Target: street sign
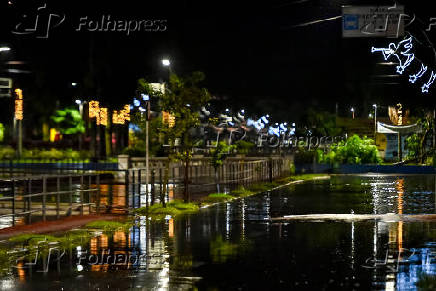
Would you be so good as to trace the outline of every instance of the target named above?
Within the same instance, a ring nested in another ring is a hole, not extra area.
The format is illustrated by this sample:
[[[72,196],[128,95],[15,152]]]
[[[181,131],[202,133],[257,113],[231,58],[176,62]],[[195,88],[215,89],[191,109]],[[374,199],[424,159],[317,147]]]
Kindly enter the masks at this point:
[[[404,35],[404,19],[406,15],[404,13],[404,6],[400,5],[396,5],[392,6],[342,6],[342,32],[344,38],[369,37],[374,37],[397,38]]]
[[[11,97],[12,79],[8,78],[0,78],[0,97]]]

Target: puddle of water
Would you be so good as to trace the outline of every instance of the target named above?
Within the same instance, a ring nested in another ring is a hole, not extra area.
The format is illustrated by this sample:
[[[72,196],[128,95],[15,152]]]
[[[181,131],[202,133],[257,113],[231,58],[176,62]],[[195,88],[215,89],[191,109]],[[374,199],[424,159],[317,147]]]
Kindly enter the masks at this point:
[[[421,274],[436,275],[436,222],[379,222],[371,221],[347,223],[343,222],[294,222],[272,223],[264,218],[293,214],[324,213],[350,213],[351,209],[358,213],[435,213],[435,176],[379,177],[335,177],[331,180],[295,185],[291,187],[204,209],[198,214],[160,222],[151,222],[142,216],[138,225],[125,232],[98,233],[79,249],[68,250],[59,263],[52,261],[47,272],[38,272],[43,265],[42,259],[32,268],[14,268],[0,280],[0,290],[38,290],[43,289],[58,290],[101,289],[120,290],[133,289],[180,290],[196,288],[205,289],[274,290],[278,289],[335,290],[415,290]],[[120,261],[109,261],[119,254]]]

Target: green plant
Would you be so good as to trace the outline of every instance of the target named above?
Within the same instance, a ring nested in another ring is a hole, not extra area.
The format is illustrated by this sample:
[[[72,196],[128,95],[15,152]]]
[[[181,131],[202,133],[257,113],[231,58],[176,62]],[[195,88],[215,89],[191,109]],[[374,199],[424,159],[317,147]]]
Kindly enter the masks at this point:
[[[62,134],[70,135],[72,134],[85,133],[85,124],[81,116],[79,111],[73,108],[66,108],[62,110],[57,110],[53,116],[51,116],[51,120],[56,124]]]
[[[126,230],[128,230],[132,225],[132,223],[128,222],[109,221],[101,220],[96,220],[98,221],[94,221],[87,224],[86,225],[87,228],[99,229],[107,231]]]
[[[182,214],[191,214],[197,212],[199,209],[198,205],[191,203],[185,203],[179,200],[175,200],[166,204],[165,206],[161,204],[155,204],[148,207],[143,207],[135,209],[134,212],[139,215],[147,215],[156,219],[162,219],[169,215],[173,217]]]
[[[361,138],[357,135],[353,135],[346,140],[332,145],[329,152],[325,153],[321,150],[317,150],[318,156],[318,162],[322,163],[337,164],[355,164],[380,163],[381,159],[378,154],[378,150],[374,144],[373,140],[365,137]]]
[[[208,103],[211,97],[206,88],[200,87],[200,83],[204,80],[205,76],[202,72],[195,72],[186,78],[182,78],[174,74],[170,74],[170,79],[164,93],[155,91],[151,85],[145,80],[141,78],[138,82],[138,91],[147,94],[153,99],[159,99],[160,109],[172,115],[175,119],[172,125],[168,123],[162,124],[159,131],[163,139],[168,141],[170,146],[171,152],[169,156],[171,160],[181,161],[184,165],[185,169],[184,184],[184,202],[190,202],[189,187],[189,168],[195,142],[192,130],[200,125],[199,110]],[[179,141],[178,145],[175,141]]]
[[[14,158],[15,154],[15,150],[12,147],[8,146],[3,146],[5,147],[0,147],[0,159],[4,160],[6,159],[10,159]]]
[[[240,186],[236,189],[231,191],[230,194],[233,196],[240,197],[244,197],[249,196],[254,194],[256,192],[251,191],[247,189],[244,186]]]
[[[205,202],[210,203],[217,203],[229,201],[234,199],[235,197],[231,195],[224,193],[214,193],[210,194],[206,197],[204,199]]]
[[[240,140],[235,143],[237,151],[240,154],[248,154],[255,145],[254,143],[243,140]]]
[[[406,138],[405,146],[405,150],[406,148],[408,150],[407,159],[418,159],[420,154],[420,140],[417,134],[415,133]]]

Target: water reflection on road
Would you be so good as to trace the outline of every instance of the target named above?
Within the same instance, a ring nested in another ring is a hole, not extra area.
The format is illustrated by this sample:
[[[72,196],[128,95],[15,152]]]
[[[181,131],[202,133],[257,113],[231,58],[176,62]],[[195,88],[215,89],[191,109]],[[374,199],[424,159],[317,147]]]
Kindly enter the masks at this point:
[[[83,249],[72,250],[72,255],[63,257],[59,272],[55,263],[50,264],[50,271],[46,273],[37,272],[37,268],[18,268],[1,280],[1,290],[32,289],[68,290],[97,289],[124,290],[128,289],[149,290],[169,290],[198,288],[202,290],[226,289],[257,290],[297,289],[302,290],[415,290],[420,274],[436,275],[436,222],[334,222],[330,221],[306,222],[302,221],[271,223],[268,218],[292,214],[329,213],[398,213],[402,214],[435,213],[435,176],[409,176],[403,177],[375,176],[334,177],[330,180],[296,185],[279,190],[204,209],[198,214],[154,223],[145,217],[139,218],[139,224],[125,232],[97,233]],[[111,255],[142,257],[124,264],[107,262],[91,265],[83,260],[78,262],[85,252],[99,258],[106,255],[109,249]]]

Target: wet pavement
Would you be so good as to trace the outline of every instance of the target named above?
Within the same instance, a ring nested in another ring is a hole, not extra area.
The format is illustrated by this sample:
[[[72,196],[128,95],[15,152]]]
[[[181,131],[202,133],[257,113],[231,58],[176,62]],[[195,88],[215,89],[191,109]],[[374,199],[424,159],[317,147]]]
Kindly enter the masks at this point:
[[[299,214],[348,214],[353,212],[357,214],[426,214],[435,213],[435,195],[436,179],[434,175],[414,176],[368,176],[334,176],[329,180],[304,183],[203,209],[198,214],[157,222],[141,217],[136,225],[127,231],[95,232],[83,246],[73,248],[49,260],[47,256],[39,258],[34,265],[29,265],[29,260],[18,261],[15,266],[4,272],[0,284],[2,290],[192,290],[314,290],[415,290],[421,274],[436,275],[436,222],[368,221],[357,222],[341,221],[289,221],[271,222],[271,217]]]

